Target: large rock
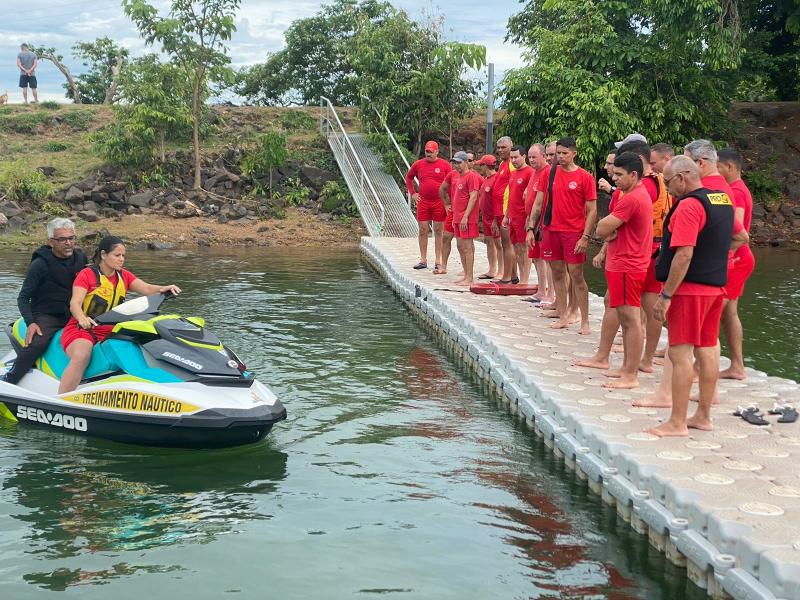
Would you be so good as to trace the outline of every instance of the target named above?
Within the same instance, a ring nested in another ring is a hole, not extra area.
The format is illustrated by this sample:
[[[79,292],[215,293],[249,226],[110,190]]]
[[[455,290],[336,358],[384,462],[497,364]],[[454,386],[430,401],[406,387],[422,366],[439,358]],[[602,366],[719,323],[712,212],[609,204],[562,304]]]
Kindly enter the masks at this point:
[[[51,166],[42,166],[37,168],[37,170],[41,172],[46,177],[52,177],[56,172],[56,168]]]
[[[764,206],[759,203],[754,203],[752,213],[753,218],[763,218],[767,216],[767,212]]]
[[[310,165],[303,165],[300,170],[300,175],[301,181],[309,187],[319,190],[323,187],[326,182],[335,179],[335,176],[329,172]]]
[[[90,191],[97,185],[97,181],[92,178],[87,178],[75,184],[75,188],[76,187],[81,190],[86,192]]]
[[[4,213],[7,218],[11,219],[15,217],[24,213],[24,210],[14,201],[8,200],[4,200],[0,202],[0,212]]]
[[[166,209],[166,214],[174,218],[188,218],[198,216],[201,214],[199,207],[190,201],[180,201],[180,200],[168,205]]]
[[[0,214],[0,228],[5,228],[8,224],[9,221],[5,214],[1,213]]]
[[[105,192],[92,190],[90,197],[90,201],[99,204],[105,204],[109,199],[109,194]]]
[[[26,221],[20,216],[13,216],[8,219],[7,229],[12,230],[17,230],[21,229],[26,225]]]
[[[128,204],[142,208],[149,207],[154,194],[151,190],[148,190],[129,196],[127,200]]]
[[[94,222],[98,220],[98,216],[97,216],[96,212],[89,210],[83,210],[78,212],[78,217],[87,222]]]

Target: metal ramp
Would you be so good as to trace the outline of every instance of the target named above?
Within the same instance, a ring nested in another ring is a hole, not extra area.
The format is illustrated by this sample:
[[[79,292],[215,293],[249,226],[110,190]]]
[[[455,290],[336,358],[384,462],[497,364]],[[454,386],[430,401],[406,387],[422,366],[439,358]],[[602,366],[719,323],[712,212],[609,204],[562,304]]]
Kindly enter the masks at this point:
[[[343,176],[358,208],[361,216],[371,236],[396,237],[418,237],[418,225],[406,198],[394,179],[385,172],[381,159],[367,145],[362,134],[347,134],[330,100],[323,97],[321,101],[320,128],[322,135],[326,137]]]

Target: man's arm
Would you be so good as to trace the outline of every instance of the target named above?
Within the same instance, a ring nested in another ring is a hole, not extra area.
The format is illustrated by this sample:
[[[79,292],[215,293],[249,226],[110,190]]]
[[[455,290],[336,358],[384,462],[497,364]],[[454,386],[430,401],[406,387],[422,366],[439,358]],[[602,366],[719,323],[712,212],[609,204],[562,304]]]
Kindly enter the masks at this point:
[[[38,58],[36,57],[35,56],[31,67],[29,71],[28,70],[29,74],[33,74],[33,73],[38,65]]]
[[[575,245],[574,252],[577,254],[582,254],[586,252],[589,240],[596,221],[597,213],[597,208],[595,200],[585,202],[585,213],[586,217],[584,230],[582,235]]]
[[[31,305],[33,297],[41,282],[47,274],[47,267],[43,260],[38,259],[31,262],[28,269],[17,299],[18,309],[26,324],[30,326],[34,321]]]
[[[414,184],[414,179],[417,175],[417,166],[415,162],[410,168],[405,177],[405,181],[407,189],[409,196],[415,196],[416,192]]]
[[[27,72],[23,67],[19,58],[17,56],[16,65],[23,73],[27,73]]]
[[[749,235],[747,231],[742,227],[742,229],[733,234],[730,250],[734,251],[743,245],[747,244],[749,241]]]
[[[441,198],[445,205],[445,206],[449,207],[450,205],[449,184],[449,180],[445,179],[440,186],[439,191],[440,198]]]
[[[607,238],[624,224],[623,220],[613,214],[610,214],[599,221],[596,230],[596,235],[601,238]]]
[[[476,207],[478,195],[478,189],[470,192],[468,203],[463,217],[461,222],[463,231],[466,231],[468,222],[469,216]]]

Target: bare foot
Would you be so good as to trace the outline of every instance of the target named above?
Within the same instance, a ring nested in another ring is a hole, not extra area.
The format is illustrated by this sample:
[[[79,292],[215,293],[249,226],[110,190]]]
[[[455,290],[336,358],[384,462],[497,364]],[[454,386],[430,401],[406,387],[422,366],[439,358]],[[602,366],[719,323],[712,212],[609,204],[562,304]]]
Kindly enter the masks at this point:
[[[592,332],[588,323],[584,323],[586,324],[582,324],[580,329],[578,332],[579,335],[588,335]]]
[[[591,368],[600,369],[608,369],[610,365],[608,359],[604,360],[595,358],[581,360],[573,362],[574,366]]]
[[[664,358],[660,358],[656,356],[653,360],[653,364],[656,365],[663,366],[665,361],[665,359]]]
[[[447,271],[448,270],[439,268],[439,270],[438,271],[434,270],[433,273],[435,275],[440,275],[447,274]]]
[[[603,384],[603,388],[616,389],[634,389],[639,387],[639,382],[637,376],[631,377],[621,377],[620,379],[608,382]]]
[[[455,282],[455,285],[466,287],[472,286],[473,282],[474,281],[466,279],[462,279]]]
[[[715,392],[715,394],[711,404],[714,405],[719,405],[720,401],[719,394]],[[700,398],[699,397],[699,393],[697,394],[692,394],[690,397],[690,401],[695,402],[699,402]]]
[[[604,371],[603,374],[607,377],[614,378],[618,378],[623,376],[621,369],[617,370],[612,370]]]
[[[672,408],[672,403],[671,398],[658,391],[655,392],[655,393],[647,397],[639,399],[634,399],[632,402],[632,406],[636,407],[651,408]]]
[[[688,436],[688,429],[687,425],[677,426],[668,421],[661,425],[653,428],[645,429],[644,432],[661,437],[683,437]]]
[[[664,358],[666,355],[666,346],[665,348],[657,349],[654,355],[655,357],[660,358]]]
[[[719,372],[719,378],[726,379],[744,380],[746,378],[746,374],[742,371],[734,370],[733,368],[729,368]]]
[[[618,344],[614,344],[613,346],[612,344],[611,352],[614,353],[623,353],[624,349],[623,345]]]
[[[703,418],[694,415],[687,419],[687,426],[690,428],[697,429],[705,431],[713,431],[713,424],[711,419]]]
[[[643,361],[641,361],[639,367],[638,366],[639,371],[646,373],[653,373],[654,369],[652,363],[647,363]]]
[[[499,276],[491,273],[485,273],[479,276],[480,279],[494,279]]]
[[[556,329],[564,329],[568,328],[569,324],[569,323],[562,319],[560,319],[556,322],[551,324],[549,328]]]
[[[568,314],[567,319],[570,324],[578,323],[580,321],[580,317],[578,314],[572,313],[574,314]]]
[[[453,283],[457,285],[461,284],[464,280],[464,277],[462,276],[453,281]]]

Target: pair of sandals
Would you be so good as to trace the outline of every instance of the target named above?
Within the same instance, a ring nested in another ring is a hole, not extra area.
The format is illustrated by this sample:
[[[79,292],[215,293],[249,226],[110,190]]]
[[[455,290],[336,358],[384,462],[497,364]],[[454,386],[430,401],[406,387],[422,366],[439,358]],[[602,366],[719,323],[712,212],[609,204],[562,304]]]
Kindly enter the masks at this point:
[[[520,280],[517,276],[513,277],[509,280],[505,280],[499,279],[493,281],[493,283],[504,285],[511,284],[515,284],[513,285],[519,284]]]
[[[440,264],[436,264],[432,272],[434,275],[445,274],[446,270],[442,269]],[[421,261],[412,267],[414,270],[418,270],[427,269],[427,263]]]
[[[739,407],[732,415],[738,416],[750,424],[760,426],[766,426],[771,424],[765,419],[763,414],[757,405],[751,405],[745,408]],[[794,423],[800,415],[796,409],[790,405],[780,405],[776,403],[773,408],[768,410],[768,414],[773,415],[781,415],[777,422],[780,423]]]

